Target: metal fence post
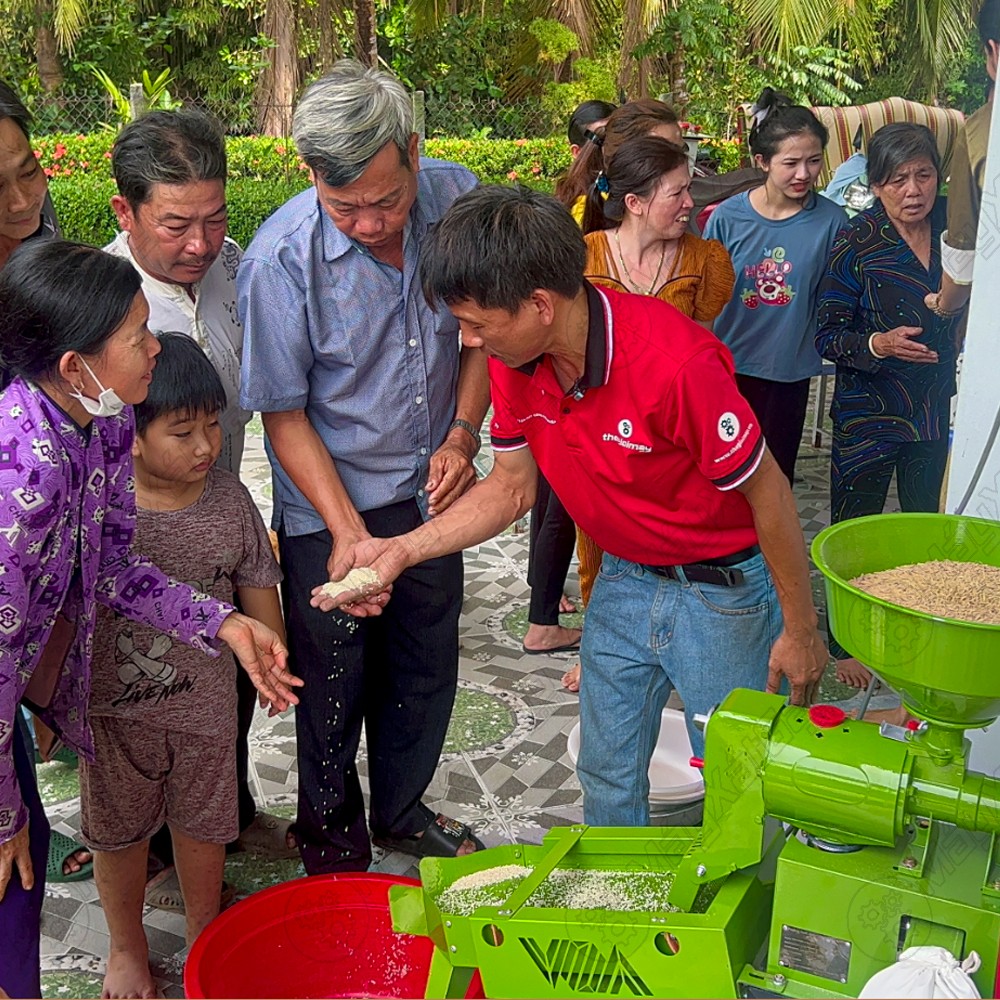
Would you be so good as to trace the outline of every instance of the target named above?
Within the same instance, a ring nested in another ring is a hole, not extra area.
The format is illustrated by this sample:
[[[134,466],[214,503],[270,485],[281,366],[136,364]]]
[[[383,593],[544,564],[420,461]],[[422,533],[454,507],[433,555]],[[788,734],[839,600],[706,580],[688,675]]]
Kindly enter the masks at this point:
[[[129,86],[129,103],[131,115],[131,120],[135,121],[148,111],[148,107],[142,83],[133,83]]]
[[[419,152],[421,156],[424,154],[424,146],[426,134],[425,95],[423,91],[417,90],[412,93],[413,127],[419,138]]]

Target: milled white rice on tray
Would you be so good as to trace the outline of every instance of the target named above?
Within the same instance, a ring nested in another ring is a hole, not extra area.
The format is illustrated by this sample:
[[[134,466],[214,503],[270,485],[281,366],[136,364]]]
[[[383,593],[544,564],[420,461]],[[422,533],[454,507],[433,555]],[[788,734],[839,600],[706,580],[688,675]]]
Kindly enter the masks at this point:
[[[603,909],[625,912],[667,912],[677,910],[667,901],[674,875],[670,872],[637,872],[569,869],[557,869],[548,876],[528,899],[526,906],[582,910]],[[504,865],[472,873],[457,880],[436,898],[437,905],[443,912],[470,916],[480,905],[501,906],[532,871],[528,866]]]

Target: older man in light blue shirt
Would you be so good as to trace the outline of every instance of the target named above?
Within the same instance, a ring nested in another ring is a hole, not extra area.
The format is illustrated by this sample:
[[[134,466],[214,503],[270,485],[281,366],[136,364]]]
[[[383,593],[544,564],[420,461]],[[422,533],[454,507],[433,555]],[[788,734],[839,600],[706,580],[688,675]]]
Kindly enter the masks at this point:
[[[419,158],[409,98],[396,79],[345,60],[307,90],[294,113],[293,136],[315,184],[265,221],[246,253],[238,275],[239,309],[245,332],[241,399],[244,407],[262,411],[275,483],[274,517],[286,579],[283,598],[293,667],[307,681],[297,715],[299,806],[295,829],[308,873],[367,869],[372,856],[355,758],[363,722],[368,744],[371,836],[377,845],[418,855],[467,853],[480,845],[468,829],[430,811],[421,801],[440,755],[457,684],[458,624],[463,582],[461,556],[430,560],[397,582],[386,614],[362,620],[320,613],[309,604],[312,588],[349,571],[352,545],[365,538],[401,535],[448,506],[475,480],[472,464],[488,399],[485,359],[479,351],[460,351],[458,325],[446,310],[436,314],[425,302],[417,275],[419,251],[426,234],[455,198],[477,184],[473,174],[458,165]]]

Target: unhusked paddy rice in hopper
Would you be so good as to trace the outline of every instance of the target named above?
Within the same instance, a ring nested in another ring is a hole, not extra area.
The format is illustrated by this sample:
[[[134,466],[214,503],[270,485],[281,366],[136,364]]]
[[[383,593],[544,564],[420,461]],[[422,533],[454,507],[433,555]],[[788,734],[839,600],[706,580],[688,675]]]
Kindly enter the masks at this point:
[[[851,580],[851,584],[875,597],[912,610],[973,623],[1000,625],[1000,568],[983,564],[950,560],[938,560],[906,565],[859,576]]]

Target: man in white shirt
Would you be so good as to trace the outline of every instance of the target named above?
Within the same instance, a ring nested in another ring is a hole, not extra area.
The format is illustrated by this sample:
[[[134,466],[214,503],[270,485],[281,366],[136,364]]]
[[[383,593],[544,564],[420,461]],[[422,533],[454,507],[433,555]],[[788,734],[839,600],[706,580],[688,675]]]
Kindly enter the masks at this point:
[[[150,305],[150,330],[182,332],[195,339],[207,354],[226,388],[227,405],[221,416],[224,435],[220,466],[238,476],[244,443],[244,427],[252,415],[238,406],[243,333],[237,312],[235,274],[243,252],[227,235],[226,158],[223,134],[212,118],[193,110],[151,112],[124,128],[113,145],[112,166],[119,193],[110,200],[122,231],[106,248],[109,253],[129,259],[142,275],[143,292]]]
[[[154,111],[129,124],[117,137],[112,152],[112,168],[119,192],[110,200],[121,230],[105,251],[130,260],[142,277],[142,290],[150,307],[149,327],[154,333],[172,331],[187,334],[201,346],[219,374],[226,392],[227,404],[220,417],[224,436],[218,465],[238,476],[244,447],[245,426],[252,414],[238,406],[243,332],[238,316],[235,276],[243,251],[227,235],[226,177],[227,163],[223,132],[215,121],[197,110]],[[253,686],[239,682],[237,756],[240,839],[232,846],[280,857],[298,856],[288,822],[258,811],[248,784],[248,736],[256,701]],[[182,904],[175,877],[169,873],[149,884],[146,903],[173,910]],[[170,839],[164,828],[151,840],[151,854],[165,866],[171,863]]]

